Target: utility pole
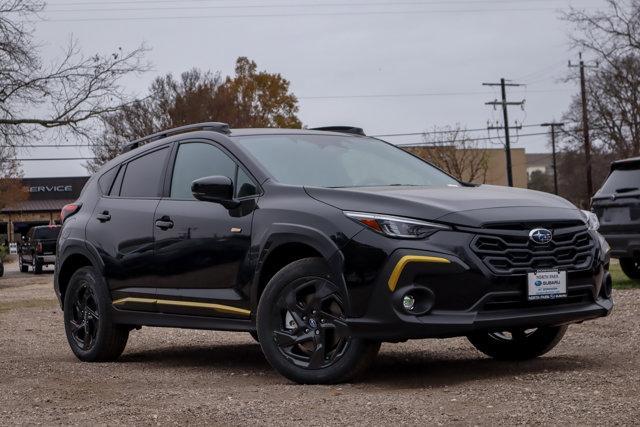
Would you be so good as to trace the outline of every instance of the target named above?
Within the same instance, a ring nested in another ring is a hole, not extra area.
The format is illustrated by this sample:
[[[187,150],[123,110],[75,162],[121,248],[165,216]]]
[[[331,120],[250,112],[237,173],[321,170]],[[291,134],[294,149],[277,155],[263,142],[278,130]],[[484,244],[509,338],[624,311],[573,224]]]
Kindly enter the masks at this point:
[[[582,53],[579,54],[579,64],[573,64],[569,60],[569,68],[580,68],[580,74],[581,97],[582,109],[582,126],[584,147],[586,164],[587,182],[587,199],[591,198],[593,194],[592,169],[591,158],[591,147],[589,129],[587,105],[585,68],[595,68],[599,65],[586,65],[582,57]]]
[[[565,123],[553,122],[548,123],[542,123],[541,126],[545,127],[549,127],[551,130],[552,154],[553,173],[554,179],[554,193],[558,196],[558,185],[557,170],[556,147],[556,128],[561,128]]]
[[[506,87],[511,87],[524,86],[516,83],[507,83],[505,79],[501,78],[500,83],[483,83],[483,86],[501,86],[502,101],[495,100],[490,102],[486,102],[485,105],[489,105],[494,107],[498,106],[502,106],[503,112],[503,127],[505,135],[505,142],[506,160],[508,185],[513,188],[512,160],[511,157],[510,134],[510,129],[521,129],[521,126],[510,126],[508,119],[508,106],[520,106],[524,105],[525,100],[518,102],[507,102]],[[499,127],[493,126],[489,126],[488,130],[502,129]]]

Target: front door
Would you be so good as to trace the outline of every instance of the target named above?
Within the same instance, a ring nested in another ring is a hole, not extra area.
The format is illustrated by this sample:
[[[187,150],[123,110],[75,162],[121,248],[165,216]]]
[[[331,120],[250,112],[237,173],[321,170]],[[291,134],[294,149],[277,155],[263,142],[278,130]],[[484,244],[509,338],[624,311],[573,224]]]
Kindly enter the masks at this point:
[[[248,316],[248,296],[243,294],[242,268],[247,266],[247,257],[251,242],[251,223],[257,190],[254,182],[242,168],[224,151],[213,143],[203,142],[183,142],[177,147],[168,195],[161,200],[156,210],[154,227],[155,245],[155,263],[158,276],[157,282],[158,310],[176,314],[243,317]],[[196,200],[191,193],[191,184],[195,179],[214,175],[227,176],[234,181],[237,196],[241,202],[240,207],[229,210],[220,204]]]

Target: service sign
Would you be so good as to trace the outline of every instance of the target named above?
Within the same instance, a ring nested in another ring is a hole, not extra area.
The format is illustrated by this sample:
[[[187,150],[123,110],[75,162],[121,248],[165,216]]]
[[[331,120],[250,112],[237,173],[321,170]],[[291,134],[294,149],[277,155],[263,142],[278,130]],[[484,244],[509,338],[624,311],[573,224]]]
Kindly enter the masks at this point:
[[[539,270],[534,272],[528,273],[528,300],[544,300],[562,298],[567,297],[566,272],[564,271],[552,270]]]

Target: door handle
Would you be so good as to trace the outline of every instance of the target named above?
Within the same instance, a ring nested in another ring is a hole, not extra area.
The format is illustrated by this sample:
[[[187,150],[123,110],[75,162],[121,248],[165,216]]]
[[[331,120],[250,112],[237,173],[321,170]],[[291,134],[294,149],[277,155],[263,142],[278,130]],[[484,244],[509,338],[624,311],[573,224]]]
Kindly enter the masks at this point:
[[[155,226],[161,230],[165,230],[173,228],[174,224],[172,220],[168,217],[167,216],[163,216],[163,217],[155,221]]]
[[[111,218],[111,217],[108,211],[103,211],[103,212],[98,214],[96,217],[100,222],[106,222],[110,220]]]

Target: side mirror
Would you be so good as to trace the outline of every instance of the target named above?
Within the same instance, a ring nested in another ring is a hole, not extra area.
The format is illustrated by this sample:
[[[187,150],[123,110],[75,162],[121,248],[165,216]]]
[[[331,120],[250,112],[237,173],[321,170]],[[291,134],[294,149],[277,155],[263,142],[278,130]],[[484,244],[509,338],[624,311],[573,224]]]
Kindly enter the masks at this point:
[[[233,185],[233,181],[229,178],[225,176],[209,176],[207,177],[200,178],[192,182],[191,189],[193,196],[198,200],[222,204],[227,210],[238,206],[239,202],[235,200],[233,196],[234,190]]]

